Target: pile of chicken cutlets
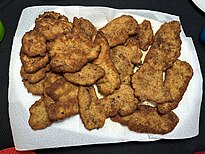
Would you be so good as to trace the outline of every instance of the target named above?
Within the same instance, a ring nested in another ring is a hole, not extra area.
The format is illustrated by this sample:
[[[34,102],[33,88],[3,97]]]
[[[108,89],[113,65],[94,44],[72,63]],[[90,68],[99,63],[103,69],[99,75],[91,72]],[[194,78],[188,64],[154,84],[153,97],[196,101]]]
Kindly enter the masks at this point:
[[[20,57],[22,64],[20,72],[23,82],[29,93],[41,96],[30,108],[29,126],[34,130],[44,129],[56,121],[66,120],[78,113],[86,129],[90,130],[102,128],[107,118],[126,126],[131,130],[140,133],[166,134],[172,131],[179,122],[179,118],[172,110],[177,107],[183,96],[193,75],[193,71],[191,65],[185,61],[178,60],[181,50],[181,38],[180,40],[181,24],[177,21],[172,21],[162,24],[155,34],[153,32],[151,22],[146,20],[139,24],[136,19],[129,15],[123,15],[110,21],[102,28],[98,29],[88,19],[74,17],[72,22],[68,21],[67,17],[59,13],[53,11],[49,11],[39,15],[35,22],[35,27],[31,30],[25,33],[22,39],[22,45],[20,53]],[[99,98],[96,93],[100,93],[103,97]]]

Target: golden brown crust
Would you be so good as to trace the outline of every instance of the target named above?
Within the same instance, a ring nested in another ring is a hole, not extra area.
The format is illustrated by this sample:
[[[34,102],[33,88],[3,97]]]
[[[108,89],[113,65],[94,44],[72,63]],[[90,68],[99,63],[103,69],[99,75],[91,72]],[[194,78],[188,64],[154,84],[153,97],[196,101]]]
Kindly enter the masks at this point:
[[[46,72],[48,72],[50,68],[50,67],[48,64],[46,67],[42,68],[36,72],[34,73],[26,73],[25,68],[24,70],[24,66],[21,67],[20,73],[23,79],[23,80],[27,80],[28,82],[32,84],[35,83],[39,82],[40,81],[45,78],[46,74]]]
[[[100,66],[93,64],[89,63],[83,67],[79,72],[71,73],[66,73],[64,74],[64,78],[68,81],[74,84],[88,86],[94,84],[98,79],[102,78],[105,74],[104,68],[103,70]]]
[[[93,63],[99,66],[104,69],[105,73],[104,77],[103,77],[97,81],[97,85],[99,92],[103,94],[103,95],[107,95],[111,94],[116,90],[114,89],[118,89],[120,85],[120,78],[118,72],[113,63],[111,59],[110,58],[110,49],[107,40],[104,35],[100,32],[96,35],[95,43],[100,45],[101,47],[101,51],[99,56]]]
[[[45,56],[45,54],[47,50],[46,44],[46,40],[44,36],[40,33],[34,30],[32,30],[30,31],[25,33],[22,39],[22,52],[28,56],[31,57],[40,56],[38,55],[42,56]]]
[[[110,47],[113,47],[117,45],[125,43],[129,36],[132,35],[136,34],[137,28],[138,28],[138,24],[136,20],[131,16],[127,15],[123,15],[119,17],[114,19],[108,23],[102,28],[99,30],[102,31],[105,35],[105,36],[107,39]]]
[[[102,128],[105,122],[106,117],[105,112],[105,111],[102,107],[98,100],[96,95],[95,90],[93,87],[84,87],[80,86],[79,89],[78,95],[79,109],[80,116],[83,123],[85,127],[85,128],[89,130]]]
[[[130,84],[131,78],[130,76],[134,73],[134,64],[140,64],[141,62],[142,53],[141,53],[140,49],[136,46],[128,46],[120,45],[111,49],[110,53],[110,57],[114,65],[117,69],[117,72],[118,70],[120,76],[121,82],[126,84]]]
[[[34,29],[39,32],[43,34],[48,41],[49,39],[49,41],[54,39],[62,34],[65,34],[71,32],[72,27],[72,23],[69,22],[67,18],[65,16],[58,13],[51,11],[53,12],[46,12],[38,17],[35,22],[35,25]]]
[[[23,79],[24,86],[28,89],[26,90],[34,95],[43,95],[44,93],[44,79],[36,83],[34,83],[32,84],[27,81],[24,81]]]
[[[25,53],[24,55],[21,51],[20,53],[20,57],[21,61],[22,62],[26,73],[34,73],[36,72],[47,65],[49,61],[49,58],[47,53],[44,57],[39,56],[35,57],[28,57]]]
[[[97,34],[97,30],[95,26],[88,20],[81,17],[81,18],[74,17],[73,22],[73,26],[72,31],[73,33],[81,35],[86,38],[90,40],[92,40],[93,37]]]
[[[112,106],[112,110],[116,111],[118,112],[110,112],[113,113],[108,116],[114,116],[118,113],[121,116],[126,116],[132,114],[136,109],[138,104],[138,100],[136,99],[134,95],[134,91],[131,87],[130,85],[122,84],[119,89],[115,91],[112,95],[107,96],[108,98],[112,98],[113,99]],[[110,102],[109,104],[111,104]],[[113,114],[114,113],[116,114]]]
[[[140,25],[139,23],[139,28],[137,30],[137,34],[128,38],[125,44],[126,45],[130,45],[135,46],[135,45],[139,46],[140,49],[144,51],[147,51],[149,46],[152,45],[153,39],[154,34],[153,33],[152,27],[150,21],[146,20],[144,20]]]
[[[178,117],[177,116],[174,112],[172,112],[162,115],[158,114],[157,109],[153,107],[149,106],[139,106],[139,109],[131,115],[123,117],[118,116],[111,118],[114,122],[118,122],[126,126],[131,130],[140,133],[144,133],[161,134],[165,134],[171,132],[176,126],[179,121]]]
[[[173,65],[173,64],[180,55],[181,46],[180,31],[181,33],[180,24],[178,21],[172,21],[162,25],[158,31],[156,33],[154,37],[154,41],[150,49],[145,58],[145,62],[147,62],[154,67],[165,70]]]
[[[67,35],[63,35],[54,40],[54,42],[50,50],[49,51],[49,56],[51,57],[51,61],[50,63],[51,67],[54,71],[66,73],[69,72],[76,72],[78,71],[89,62],[90,62],[98,57],[100,50],[100,46],[95,44],[91,41],[87,39],[80,35],[76,35],[71,34]]]
[[[51,125],[52,123],[52,122],[48,117],[48,115],[44,101],[45,101],[44,98],[41,98],[41,99],[35,102],[29,109],[30,115],[29,120],[29,124],[32,129],[35,130],[43,129]]]
[[[162,70],[158,70],[154,68],[148,63],[144,63],[136,72],[132,77],[132,87],[133,87],[135,91],[135,96],[140,99],[138,100],[145,101],[145,100],[152,101],[158,103],[163,103],[168,101],[172,101],[172,99],[169,90],[164,86],[163,79],[163,74]]]
[[[169,90],[174,101],[175,102],[169,102],[158,105],[158,109],[160,113],[166,113],[176,108],[181,100],[184,94],[187,89],[189,83],[193,75],[193,71],[191,65],[185,61],[177,60],[176,61],[171,68],[170,68],[166,71],[165,82],[164,80],[166,88],[169,89]]]
[[[46,88],[45,91],[46,95],[47,95],[55,101],[55,103],[53,103],[48,106],[47,107],[49,118],[55,121],[64,119],[65,117],[69,117],[78,113],[78,102],[77,98],[78,92],[78,87],[66,81],[65,79],[61,78],[59,79],[57,79],[51,86]]]

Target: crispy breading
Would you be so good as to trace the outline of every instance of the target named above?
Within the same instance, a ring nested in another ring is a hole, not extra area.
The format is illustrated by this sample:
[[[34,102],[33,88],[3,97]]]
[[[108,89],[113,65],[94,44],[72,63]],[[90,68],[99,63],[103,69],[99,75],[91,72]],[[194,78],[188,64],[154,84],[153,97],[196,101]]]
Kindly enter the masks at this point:
[[[130,85],[122,84],[119,89],[115,91],[112,95],[107,96],[108,98],[112,98],[114,102],[112,106],[112,108],[115,108],[114,110],[116,111],[116,109],[118,110],[117,113],[121,115],[119,116],[126,116],[133,113],[137,107],[138,103],[137,97],[136,99],[134,95],[134,90],[132,89]],[[113,114],[110,116],[114,116]],[[115,104],[115,107],[114,106]]]
[[[93,64],[89,63],[83,67],[79,72],[71,73],[66,73],[64,74],[64,78],[68,81],[74,84],[88,86],[94,84],[98,79],[102,78],[105,74],[104,68],[103,70],[100,66]]]
[[[107,39],[110,47],[115,47],[113,46],[119,45],[125,43],[129,36],[132,35],[136,34],[138,28],[138,24],[137,22],[132,16],[128,15],[123,15],[119,17],[114,19],[106,24],[103,28],[100,29],[100,31],[102,31]]]
[[[131,78],[130,76],[134,73],[134,64],[140,64],[141,62],[142,53],[138,47],[136,46],[129,46],[119,45],[111,49],[110,54],[111,59],[118,71],[120,76],[121,82],[126,84],[130,84]]]
[[[59,79],[57,79],[51,86],[46,88],[45,91],[46,95],[47,95],[52,98],[55,102],[56,103],[51,103],[51,104],[47,106],[47,111],[50,119],[51,119],[55,121],[64,119],[65,117],[69,117],[78,113],[78,101],[77,97],[78,93],[78,86],[76,86],[66,81],[65,79],[61,78]]]
[[[152,27],[150,21],[146,20],[144,20],[140,25],[139,23],[139,28],[137,30],[137,34],[133,36],[128,38],[125,44],[126,45],[135,45],[139,46],[140,49],[144,51],[147,51],[149,46],[152,44],[154,35],[153,32]]]
[[[193,70],[190,64],[184,61],[178,60],[176,60],[176,61],[171,68],[167,69],[165,77],[165,86],[169,89],[174,102],[169,102],[158,105],[158,109],[160,113],[165,113],[170,111],[176,108],[181,100],[184,94],[187,89],[189,83],[193,75]]]
[[[34,95],[43,95],[44,93],[44,79],[36,83],[34,83],[32,84],[27,81],[23,80],[24,86],[28,89],[26,90]]]
[[[49,56],[51,57],[51,61],[50,63],[51,67],[54,71],[66,73],[69,72],[76,72],[78,71],[89,62],[90,62],[98,57],[100,50],[100,46],[87,39],[80,35],[68,34],[70,35],[64,35],[55,39],[53,44],[50,50],[49,51]]]
[[[95,43],[100,45],[101,47],[101,51],[99,56],[93,63],[99,66],[104,69],[105,73],[104,77],[103,77],[97,81],[97,85],[99,92],[103,94],[103,95],[107,95],[112,94],[115,90],[119,88],[121,82],[120,79],[118,72],[112,61],[110,57],[110,48],[108,44],[107,40],[103,34],[104,33],[99,32],[96,36]]]
[[[49,72],[47,73],[46,74],[44,81],[44,85],[45,89],[51,86],[56,80],[61,79],[64,77],[59,74],[57,74],[53,72]]]
[[[45,101],[43,97],[42,98],[34,103],[29,109],[30,115],[29,120],[29,124],[32,129],[35,130],[43,129],[51,125],[52,123],[53,122],[49,119],[48,114],[46,110],[46,107],[44,101]]]
[[[90,40],[92,40],[93,37],[97,34],[97,30],[95,26],[88,20],[81,17],[81,18],[74,17],[73,21],[73,25],[72,32],[78,34],[79,34]]]
[[[30,83],[36,83],[40,81],[45,78],[46,74],[46,72],[48,72],[50,68],[50,67],[48,64],[46,67],[42,68],[36,72],[34,73],[26,73],[26,72],[23,65],[22,66],[20,71],[21,77],[22,75],[23,80],[26,80]]]
[[[35,30],[43,34],[48,41],[52,40],[59,36],[59,35],[64,34],[71,32],[72,27],[72,23],[67,20],[69,19],[65,16],[58,13],[51,11],[53,12],[46,12],[38,17],[35,21],[35,25],[34,30]]]
[[[49,58],[47,53],[44,57],[39,56],[35,57],[28,57],[25,53],[24,55],[21,51],[20,53],[20,57],[21,61],[22,62],[26,73],[34,73],[36,72],[47,65],[49,61]]]
[[[40,33],[34,30],[32,30],[30,31],[25,33],[22,39],[22,52],[28,56],[30,57],[39,56],[39,55],[41,56],[45,56],[45,54],[47,50],[46,44],[46,40],[44,36]]]
[[[180,55],[181,46],[180,31],[181,33],[180,24],[178,21],[173,21],[166,23],[162,24],[158,31],[155,34],[153,43],[145,58],[145,62],[147,62],[154,67],[165,70],[173,65],[173,64]]]
[[[177,116],[174,112],[172,112],[162,115],[158,114],[157,109],[153,107],[149,106],[140,105],[138,110],[132,114],[128,116],[122,117],[118,116],[111,118],[114,122],[118,122],[126,126],[131,130],[140,133],[144,133],[161,134],[165,134],[171,132],[175,128],[179,121],[178,117]]]
[[[153,67],[148,63],[144,63],[135,73],[132,77],[132,87],[134,88],[135,92],[135,96],[141,101],[146,101],[144,100],[151,101],[158,103],[163,103],[168,101],[172,101],[172,98],[168,89],[164,86],[163,77],[163,71],[161,70],[156,69]]]
[[[84,87],[80,86],[79,89],[78,95],[79,111],[81,119],[85,127],[85,128],[89,130],[102,128],[105,122],[106,118],[105,112],[101,105],[100,104],[97,98],[94,87]]]

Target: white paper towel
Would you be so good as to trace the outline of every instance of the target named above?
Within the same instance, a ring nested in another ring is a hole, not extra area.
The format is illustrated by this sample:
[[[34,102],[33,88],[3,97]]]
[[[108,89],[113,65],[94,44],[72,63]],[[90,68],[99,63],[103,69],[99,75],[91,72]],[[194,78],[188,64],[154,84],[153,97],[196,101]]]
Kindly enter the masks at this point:
[[[185,60],[190,63],[194,71],[194,75],[191,80],[187,90],[178,108],[173,111],[178,115],[180,120],[175,129],[170,133],[164,135],[142,134],[130,131],[127,127],[122,126],[107,119],[103,128],[98,130],[89,131],[85,129],[78,115],[72,117],[62,121],[53,124],[49,127],[43,130],[33,131],[28,124],[29,114],[29,108],[39,97],[28,93],[21,80],[20,71],[21,65],[19,54],[21,46],[21,39],[25,32],[26,32],[33,28],[35,19],[41,14],[46,11],[55,11],[66,15],[71,22],[74,16],[83,17],[90,20],[95,26],[99,28],[106,24],[110,20],[123,14],[130,14],[140,23],[144,19],[150,20],[155,32],[162,23],[174,20],[179,20],[179,17],[176,16],[158,12],[146,10],[135,10],[121,9],[121,10],[104,7],[94,7],[72,6],[37,6],[35,7],[31,7],[24,9],[20,18],[13,42],[10,64],[9,75],[9,92],[8,96],[9,102],[9,110],[10,122],[15,146],[17,150],[31,150],[35,149],[71,146],[94,144],[113,143],[131,141],[152,141],[160,139],[175,139],[190,138],[198,135],[199,129],[199,122],[200,108],[202,97],[202,84],[203,80],[198,59],[192,39],[186,37],[183,30],[181,34],[182,42],[182,49],[180,59]]]

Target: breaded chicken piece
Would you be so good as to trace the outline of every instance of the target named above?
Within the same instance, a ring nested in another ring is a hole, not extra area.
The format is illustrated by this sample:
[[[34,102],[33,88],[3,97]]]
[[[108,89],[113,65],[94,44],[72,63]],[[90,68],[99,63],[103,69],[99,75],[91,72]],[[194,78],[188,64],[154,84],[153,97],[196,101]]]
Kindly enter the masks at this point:
[[[93,64],[89,63],[83,67],[79,72],[71,73],[66,73],[64,74],[64,78],[68,81],[74,84],[88,86],[94,84],[98,79],[102,78],[105,74],[104,68],[103,70],[100,66]]]
[[[61,78],[57,80],[51,85],[52,86],[46,88],[45,91],[46,95],[47,95],[52,98],[55,102],[56,103],[53,103],[48,106],[47,107],[47,111],[50,119],[54,121],[64,119],[65,117],[69,117],[78,113],[78,101],[77,97],[78,93],[78,87],[66,81],[65,79]]]
[[[24,70],[24,66],[22,66],[20,71],[21,77],[24,79],[22,80],[27,80],[28,82],[32,84],[35,83],[39,82],[40,81],[45,78],[46,74],[46,72],[48,72],[50,68],[50,67],[48,64],[46,67],[42,68],[36,72],[34,73],[26,73],[25,68]]]
[[[164,104],[158,105],[158,109],[160,113],[165,113],[170,111],[176,108],[181,100],[184,94],[187,89],[189,83],[193,75],[193,70],[190,64],[184,61],[178,60],[176,60],[176,61],[171,68],[167,69],[165,77],[165,86],[169,89],[174,102],[162,103]]]
[[[52,12],[46,12],[38,17],[35,21],[35,25],[34,30],[35,30],[43,34],[48,41],[49,39],[49,41],[54,39],[60,35],[62,34],[66,34],[70,32],[71,32],[72,27],[72,23],[67,20],[69,19],[65,16],[55,12],[51,11]]]
[[[144,100],[151,101],[158,103],[163,103],[168,101],[172,101],[172,98],[168,89],[164,86],[163,79],[163,71],[161,70],[156,69],[153,67],[148,63],[144,63],[136,72],[132,77],[132,87],[134,88],[135,92],[135,96],[141,101],[146,101]]]
[[[24,55],[21,51],[20,53],[20,58],[23,65],[24,69],[26,73],[34,73],[43,68],[48,64],[49,60],[48,54],[47,53],[44,57],[40,56],[34,57],[28,57],[25,53]]]
[[[178,21],[172,21],[162,25],[156,33],[154,37],[153,45],[151,47],[145,58],[145,62],[147,62],[154,67],[165,70],[173,65],[173,64],[177,59],[180,55],[181,46],[180,31],[181,33],[180,24]]]
[[[23,80],[24,86],[28,89],[26,90],[34,95],[43,95],[44,93],[44,79],[36,83],[34,83],[32,84],[25,80]]]
[[[123,15],[119,17],[114,19],[106,24],[103,28],[99,29],[105,34],[105,36],[107,39],[110,47],[113,47],[117,45],[124,44],[130,35],[132,35],[136,34],[138,28],[138,24],[137,22],[132,16],[128,15]]]
[[[144,51],[147,51],[149,46],[152,44],[154,35],[153,32],[152,27],[150,21],[146,20],[144,20],[140,25],[139,23],[139,28],[137,30],[137,34],[128,38],[125,44],[126,45],[130,46],[131,44],[131,46],[135,45],[139,46],[140,49]]]
[[[25,33],[22,39],[22,53],[23,53],[30,57],[41,56],[45,56],[45,54],[47,50],[46,44],[46,40],[44,36],[40,33],[34,30],[32,30],[30,31]]]
[[[89,130],[102,128],[105,122],[106,118],[105,112],[97,98],[94,87],[84,87],[80,86],[79,89],[78,95],[79,109],[80,116],[83,123],[85,127],[85,128]]]
[[[76,72],[82,69],[82,67],[86,65],[89,62],[97,58],[100,52],[100,46],[87,39],[80,35],[68,34],[70,35],[64,35],[55,39],[50,50],[49,51],[49,55],[51,58],[50,64],[52,69],[57,72],[61,72],[65,73],[72,72]]]
[[[126,84],[130,84],[131,78],[130,76],[134,73],[134,64],[140,64],[141,62],[142,53],[138,47],[136,46],[129,46],[119,45],[111,49],[110,54],[111,59],[118,71],[120,76],[121,82]]]
[[[104,69],[105,73],[104,77],[103,77],[97,81],[97,85],[99,92],[106,96],[107,95],[112,94],[115,90],[119,88],[121,82],[120,79],[118,72],[112,61],[110,57],[110,48],[108,44],[107,40],[103,34],[104,33],[99,32],[96,36],[95,43],[101,46],[101,51],[99,57],[95,60],[94,60],[93,64],[95,64],[99,66]]]
[[[178,124],[179,120],[177,116],[174,112],[172,112],[162,115],[158,114],[157,109],[153,107],[150,106],[140,105],[138,110],[132,114],[128,116],[122,117],[118,116],[111,118],[112,121],[121,123],[121,124],[126,126],[131,130],[140,133],[144,133],[161,134],[165,134],[170,132],[173,131],[177,124]]]
[[[32,129],[35,130],[43,129],[51,125],[52,123],[53,122],[49,119],[48,114],[46,110],[46,107],[44,101],[45,101],[43,96],[42,98],[34,103],[29,109],[30,115],[29,120],[29,124]]]
[[[74,17],[73,21],[73,25],[72,32],[73,33],[81,35],[90,40],[92,40],[93,37],[97,34],[97,30],[95,26],[88,20],[81,17],[81,18]]]
[[[112,95],[107,96],[108,98],[112,98],[114,102],[112,102],[112,109],[113,107],[115,112],[117,109],[117,111],[115,115],[118,113],[121,116],[126,116],[132,114],[137,108],[138,102],[137,98],[135,98],[134,94],[134,90],[132,89],[130,85],[122,84],[119,89],[115,91]],[[112,114],[108,116],[114,116],[114,114]],[[113,113],[113,112],[114,111],[110,112]],[[111,104],[110,102],[109,104]]]

